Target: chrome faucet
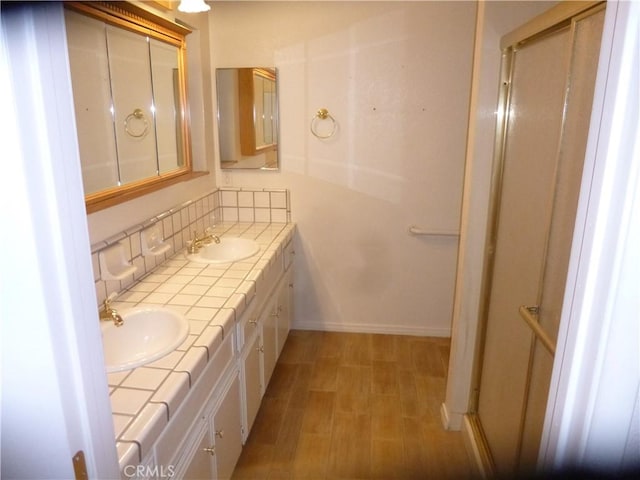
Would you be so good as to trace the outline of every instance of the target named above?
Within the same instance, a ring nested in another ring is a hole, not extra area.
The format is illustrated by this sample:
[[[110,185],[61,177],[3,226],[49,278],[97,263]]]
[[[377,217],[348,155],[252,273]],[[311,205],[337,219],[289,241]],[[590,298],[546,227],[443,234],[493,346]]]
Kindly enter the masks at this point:
[[[188,252],[192,254],[197,253],[202,246],[209,244],[213,242],[217,244],[220,243],[220,238],[216,235],[212,233],[210,229],[207,229],[204,236],[202,238],[198,238],[196,230],[193,233],[193,238],[190,243],[188,247]]]
[[[118,312],[110,306],[111,299],[109,298],[104,300],[104,309],[100,313],[100,321],[113,321],[116,327],[120,327],[124,324],[124,320]]]

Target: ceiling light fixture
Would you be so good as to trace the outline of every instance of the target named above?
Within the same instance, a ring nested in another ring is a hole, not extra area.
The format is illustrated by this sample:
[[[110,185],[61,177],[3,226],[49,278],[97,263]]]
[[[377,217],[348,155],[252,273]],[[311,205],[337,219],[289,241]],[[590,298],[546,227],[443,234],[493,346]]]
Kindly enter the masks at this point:
[[[204,0],[181,0],[177,10],[187,13],[196,13],[209,11],[211,7],[204,2]]]

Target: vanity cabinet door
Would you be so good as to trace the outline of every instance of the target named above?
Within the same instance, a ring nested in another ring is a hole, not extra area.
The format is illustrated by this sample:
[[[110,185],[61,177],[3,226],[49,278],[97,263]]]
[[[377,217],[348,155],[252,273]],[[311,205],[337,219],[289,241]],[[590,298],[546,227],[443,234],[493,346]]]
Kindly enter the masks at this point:
[[[225,393],[221,402],[213,416],[213,431],[215,439],[216,456],[215,454],[217,477],[219,479],[230,479],[242,450],[242,426],[240,392],[240,383],[238,374],[236,374],[234,379]]]
[[[213,463],[213,443],[207,421],[200,430],[198,430],[194,439],[195,447],[192,452],[192,456],[187,461],[184,467],[179,465],[175,473],[177,478],[182,478],[186,480],[190,480],[213,479],[215,474]]]
[[[263,356],[263,374],[262,383],[265,389],[268,384],[276,364],[277,358],[276,344],[277,340],[277,330],[278,312],[277,299],[274,294],[274,299],[269,301],[263,313],[260,321],[262,329],[262,342],[260,350]]]
[[[261,365],[261,354],[260,349],[261,335],[257,334],[248,344],[245,344],[245,349],[242,355],[242,360],[241,364],[242,372],[244,409],[243,407],[243,441],[245,441],[253,424],[261,402],[263,388],[262,384]]]

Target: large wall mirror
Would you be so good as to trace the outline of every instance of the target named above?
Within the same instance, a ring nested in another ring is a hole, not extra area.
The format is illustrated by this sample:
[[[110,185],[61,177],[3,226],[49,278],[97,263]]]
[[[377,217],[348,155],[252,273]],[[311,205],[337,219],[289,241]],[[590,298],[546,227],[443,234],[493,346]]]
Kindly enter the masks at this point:
[[[67,2],[65,13],[71,75],[86,204],[88,213],[96,211],[185,179],[191,172],[190,147],[185,76],[186,52],[185,39],[190,30],[182,26],[155,16],[127,2]]]
[[[277,73],[275,68],[253,67],[251,68],[220,68],[216,70],[217,101],[218,109],[218,126],[221,168],[226,169],[257,169],[270,170],[279,168],[278,149],[278,118]]]

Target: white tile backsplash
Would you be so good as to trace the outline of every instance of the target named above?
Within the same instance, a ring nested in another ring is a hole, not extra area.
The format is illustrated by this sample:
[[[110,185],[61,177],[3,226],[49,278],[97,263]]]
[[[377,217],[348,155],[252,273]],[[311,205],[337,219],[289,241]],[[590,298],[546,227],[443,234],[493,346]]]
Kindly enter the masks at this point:
[[[225,221],[230,222],[237,222],[239,218],[238,209],[237,207],[222,207],[222,214]]]
[[[223,225],[238,222],[257,223],[290,223],[290,205],[289,192],[285,190],[230,188],[214,189],[214,191],[206,195],[184,203],[165,212],[160,212],[154,217],[114,235],[108,239],[92,245],[92,260],[97,298],[100,306],[110,293],[118,293],[131,286],[157,269],[176,253],[184,248],[193,235],[194,230],[201,234],[207,228],[222,224],[217,227],[223,233],[227,227]],[[102,281],[98,256],[100,251],[120,241],[123,243],[128,261],[137,267],[137,271],[126,279],[117,281]],[[169,251],[156,256],[143,256],[141,245],[141,230],[158,225],[163,240],[170,245]]]
[[[257,222],[263,222],[267,223],[271,221],[271,213],[270,209],[266,208],[255,208],[254,211],[254,221]]]
[[[222,205],[225,207],[238,207],[238,190],[234,190],[228,191],[222,191]]]
[[[241,207],[248,207],[252,208],[255,206],[254,203],[254,192],[250,191],[242,191],[238,192],[238,206]]]
[[[282,209],[271,209],[271,223],[287,223],[287,211]]]
[[[270,193],[268,192],[263,191],[261,192],[255,192],[254,195],[254,206],[258,208],[270,208]]]
[[[270,203],[271,208],[282,209],[287,209],[287,196],[286,192],[270,192],[271,201],[271,205]]]
[[[243,222],[251,223],[254,222],[255,215],[254,214],[255,209],[252,206],[251,208],[245,207],[239,207],[238,210],[238,221]]]

